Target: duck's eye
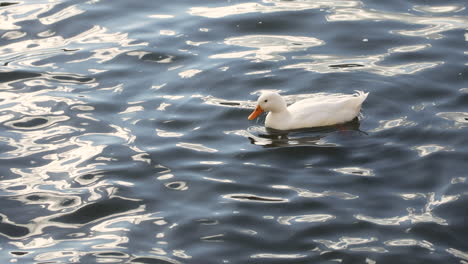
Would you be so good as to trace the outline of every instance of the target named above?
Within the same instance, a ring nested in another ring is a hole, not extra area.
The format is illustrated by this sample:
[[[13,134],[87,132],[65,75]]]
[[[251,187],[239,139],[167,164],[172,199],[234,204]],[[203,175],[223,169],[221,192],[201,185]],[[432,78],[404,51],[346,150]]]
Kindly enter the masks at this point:
[[[266,99],[263,101],[266,103],[269,101]]]

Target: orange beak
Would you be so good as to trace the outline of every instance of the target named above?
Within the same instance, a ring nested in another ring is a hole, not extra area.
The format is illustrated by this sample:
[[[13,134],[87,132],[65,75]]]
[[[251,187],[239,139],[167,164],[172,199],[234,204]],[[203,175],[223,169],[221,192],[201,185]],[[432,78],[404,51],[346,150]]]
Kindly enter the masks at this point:
[[[257,106],[255,110],[249,115],[248,119],[251,120],[252,120],[258,117],[264,110],[259,106]]]

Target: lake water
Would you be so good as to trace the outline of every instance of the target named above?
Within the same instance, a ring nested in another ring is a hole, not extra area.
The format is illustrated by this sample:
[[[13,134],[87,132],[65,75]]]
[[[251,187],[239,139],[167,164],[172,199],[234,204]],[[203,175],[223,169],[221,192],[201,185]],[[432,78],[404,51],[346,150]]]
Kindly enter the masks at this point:
[[[468,11],[463,0],[407,1],[331,0],[183,1],[26,0],[0,2],[0,237],[1,263],[279,263],[468,263],[468,77]],[[369,92],[360,120],[335,128],[294,131],[280,137],[263,128],[264,116],[255,121],[247,120],[260,91],[280,91],[289,102],[323,93]]]

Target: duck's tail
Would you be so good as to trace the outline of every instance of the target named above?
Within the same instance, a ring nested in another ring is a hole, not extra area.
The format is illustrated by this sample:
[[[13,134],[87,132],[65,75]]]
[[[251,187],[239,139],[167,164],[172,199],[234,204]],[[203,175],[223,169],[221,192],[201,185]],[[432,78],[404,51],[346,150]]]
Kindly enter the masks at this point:
[[[364,102],[367,97],[369,93],[367,92],[368,93],[359,90],[355,90],[356,93],[354,94],[355,96],[360,98],[361,103]]]

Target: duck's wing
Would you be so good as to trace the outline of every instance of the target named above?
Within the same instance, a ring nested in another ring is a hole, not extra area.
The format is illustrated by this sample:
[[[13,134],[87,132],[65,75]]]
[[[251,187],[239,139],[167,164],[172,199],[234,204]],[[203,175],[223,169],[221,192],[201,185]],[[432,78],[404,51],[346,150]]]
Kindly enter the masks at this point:
[[[366,93],[359,92],[353,95],[333,95],[322,97],[306,99],[298,102],[288,107],[289,110],[293,117],[293,123],[297,126],[307,127],[324,126],[332,125],[346,122],[355,118],[359,113],[361,108],[362,102],[366,99],[367,95]]]
[[[355,94],[320,94],[314,97],[301,100],[289,106],[288,109],[291,111],[304,111],[304,109],[308,109],[311,111],[316,108],[318,110],[324,108],[324,110],[335,110],[335,108],[351,108],[360,107],[366,98],[367,98],[368,94],[357,90]]]

